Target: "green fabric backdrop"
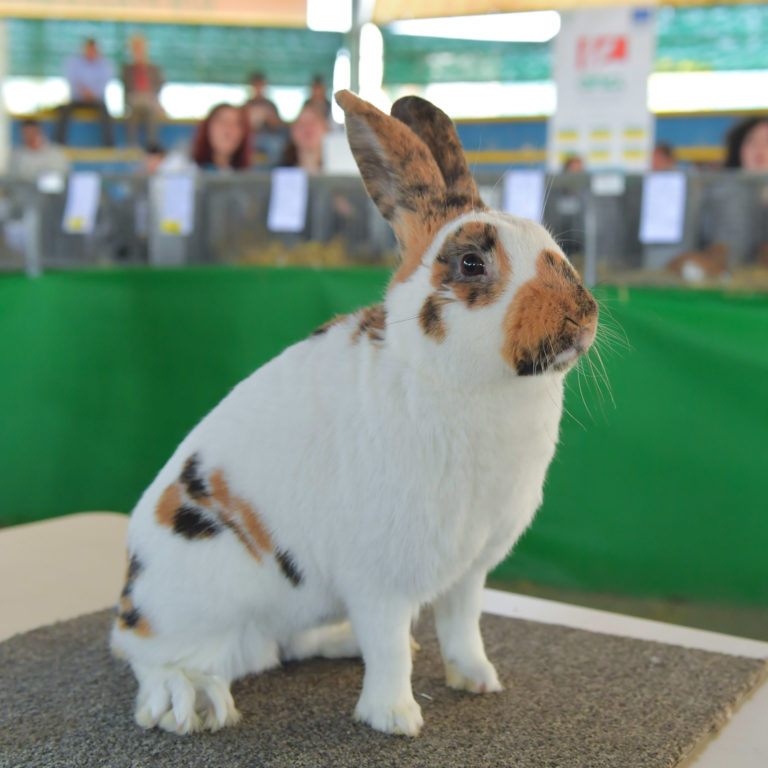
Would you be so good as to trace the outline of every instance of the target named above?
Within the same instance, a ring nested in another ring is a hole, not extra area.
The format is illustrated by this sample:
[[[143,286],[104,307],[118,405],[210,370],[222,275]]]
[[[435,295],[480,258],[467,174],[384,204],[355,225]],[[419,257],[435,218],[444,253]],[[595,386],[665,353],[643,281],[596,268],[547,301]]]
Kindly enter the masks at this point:
[[[559,587],[768,605],[768,297],[699,292],[600,289],[605,326],[629,338],[602,353],[616,406],[586,365],[583,375],[571,373],[558,453],[549,473],[543,508],[513,554],[496,572],[497,578],[527,580]],[[0,470],[3,488],[0,523],[12,524],[90,509],[128,510],[185,433],[242,377],[331,316],[381,298],[388,275],[380,270],[327,271],[225,268],[48,273],[33,281],[17,274],[0,277]]]

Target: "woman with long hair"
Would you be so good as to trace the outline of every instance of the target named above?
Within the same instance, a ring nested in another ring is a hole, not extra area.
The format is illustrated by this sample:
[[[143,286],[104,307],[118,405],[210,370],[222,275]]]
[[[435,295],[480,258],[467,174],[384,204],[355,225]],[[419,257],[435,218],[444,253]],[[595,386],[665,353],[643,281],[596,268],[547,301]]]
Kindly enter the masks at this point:
[[[242,108],[223,103],[213,107],[205,119],[198,125],[193,141],[191,156],[197,167],[208,170],[242,170],[249,167],[251,158],[251,143],[248,117]]]

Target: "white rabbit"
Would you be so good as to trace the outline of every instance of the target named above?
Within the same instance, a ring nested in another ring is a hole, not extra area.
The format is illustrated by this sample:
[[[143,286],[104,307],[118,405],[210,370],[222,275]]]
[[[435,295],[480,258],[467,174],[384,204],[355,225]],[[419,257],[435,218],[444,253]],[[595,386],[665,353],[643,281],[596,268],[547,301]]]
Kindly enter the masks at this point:
[[[332,321],[242,381],[184,440],[135,507],[128,534],[129,568],[112,635],[112,649],[129,660],[139,683],[135,721],[179,733],[224,726],[240,719],[229,690],[233,679],[278,665],[279,659],[362,654],[366,670],[355,717],[382,731],[416,736],[424,722],[411,690],[410,624],[422,605],[432,603],[448,686],[479,693],[502,689],[479,634],[481,595],[486,573],[506,556],[541,504],[543,482],[558,439],[565,373],[594,340],[599,310],[550,234],[536,223],[486,209],[479,198],[452,121],[430,103],[412,96],[397,101],[388,116],[345,90],[335,97],[345,112],[348,137],[367,190],[396,233],[403,258],[381,304]]]

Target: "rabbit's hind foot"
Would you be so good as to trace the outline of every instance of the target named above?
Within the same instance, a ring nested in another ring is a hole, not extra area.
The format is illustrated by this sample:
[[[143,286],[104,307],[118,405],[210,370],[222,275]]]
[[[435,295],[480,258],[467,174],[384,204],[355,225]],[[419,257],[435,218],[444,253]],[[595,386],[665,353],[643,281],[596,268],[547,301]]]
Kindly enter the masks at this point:
[[[241,718],[231,695],[229,682],[217,675],[207,674],[171,666],[163,666],[137,672],[140,681],[136,704],[135,719],[138,725],[145,728],[159,727],[164,730],[181,735],[204,729],[214,731],[226,726],[236,724]]]

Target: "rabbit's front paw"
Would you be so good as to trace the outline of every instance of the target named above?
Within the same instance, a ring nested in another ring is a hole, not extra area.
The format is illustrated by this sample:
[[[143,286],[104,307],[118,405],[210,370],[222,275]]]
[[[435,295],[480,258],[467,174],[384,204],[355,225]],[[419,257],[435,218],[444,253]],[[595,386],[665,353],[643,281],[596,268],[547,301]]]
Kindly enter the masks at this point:
[[[484,660],[469,664],[461,664],[456,662],[446,661],[445,666],[446,683],[448,687],[460,690],[465,690],[475,693],[497,692],[503,690],[494,667],[489,661]]]
[[[410,697],[392,704],[379,704],[362,700],[358,702],[355,712],[355,719],[366,723],[375,729],[387,733],[414,736],[418,735],[423,725],[423,720],[420,708],[411,695]]]

